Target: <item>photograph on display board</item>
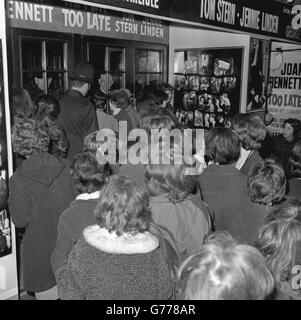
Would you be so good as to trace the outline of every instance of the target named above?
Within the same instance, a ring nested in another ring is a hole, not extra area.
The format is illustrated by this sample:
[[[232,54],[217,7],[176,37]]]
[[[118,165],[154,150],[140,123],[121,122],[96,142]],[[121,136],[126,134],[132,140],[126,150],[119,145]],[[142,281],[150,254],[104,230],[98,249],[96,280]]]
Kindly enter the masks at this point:
[[[0,180],[0,257],[5,256],[12,253],[11,231],[10,218],[9,213],[7,208],[8,188],[7,182],[8,180],[8,172],[6,136],[5,110],[4,93],[3,67],[2,54],[2,44],[0,41],[0,175],[1,173]]]
[[[228,117],[239,112],[241,84],[242,48],[219,48],[217,49],[191,49],[175,51],[174,70],[180,72],[180,64],[185,65],[183,73],[178,72],[174,74],[175,97],[174,102],[175,110],[179,111],[180,122],[190,123],[187,118],[187,114],[181,114],[181,111],[194,111],[193,127],[209,129],[213,127],[225,125],[227,121]]]
[[[250,111],[258,109],[262,109],[266,107],[267,94],[268,88],[269,64],[269,60],[270,42],[267,40],[262,40],[254,38],[251,38],[250,47],[249,69],[248,90],[248,96],[247,111]]]

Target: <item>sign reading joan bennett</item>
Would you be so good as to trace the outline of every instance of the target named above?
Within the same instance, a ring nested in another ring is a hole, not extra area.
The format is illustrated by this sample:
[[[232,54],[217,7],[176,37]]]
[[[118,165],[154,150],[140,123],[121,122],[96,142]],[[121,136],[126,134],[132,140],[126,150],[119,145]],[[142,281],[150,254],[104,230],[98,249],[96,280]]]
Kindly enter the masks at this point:
[[[269,82],[272,89],[272,93],[268,100],[268,108],[273,117],[274,120],[270,127],[274,133],[281,133],[284,120],[290,118],[296,118],[301,120],[301,63],[300,58],[301,50],[301,46],[284,43],[273,42],[272,46],[271,63]],[[277,52],[277,48],[281,49],[282,51]]]
[[[168,44],[168,26],[159,19],[153,19],[146,17],[139,17],[129,14],[124,14],[119,17],[115,15],[108,15],[92,12],[88,12],[71,9],[20,1],[8,1],[8,6],[7,10],[10,23],[12,27],[21,28],[62,32],[83,34],[89,36],[96,36],[109,37],[113,38],[164,44]]]

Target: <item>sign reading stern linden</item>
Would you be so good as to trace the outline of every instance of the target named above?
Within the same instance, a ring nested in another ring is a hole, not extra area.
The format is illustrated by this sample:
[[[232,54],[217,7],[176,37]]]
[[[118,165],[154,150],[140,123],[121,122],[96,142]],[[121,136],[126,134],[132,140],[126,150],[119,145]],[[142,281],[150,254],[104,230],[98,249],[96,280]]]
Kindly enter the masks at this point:
[[[7,13],[12,27],[38,30],[39,29],[51,31],[75,33],[91,36],[113,37],[113,38],[156,43],[164,44],[168,44],[168,26],[159,19],[153,19],[146,17],[140,17],[130,14],[124,14],[119,16],[112,14],[109,15],[90,12],[81,11],[68,8],[64,8],[21,1],[15,1],[8,1]]]

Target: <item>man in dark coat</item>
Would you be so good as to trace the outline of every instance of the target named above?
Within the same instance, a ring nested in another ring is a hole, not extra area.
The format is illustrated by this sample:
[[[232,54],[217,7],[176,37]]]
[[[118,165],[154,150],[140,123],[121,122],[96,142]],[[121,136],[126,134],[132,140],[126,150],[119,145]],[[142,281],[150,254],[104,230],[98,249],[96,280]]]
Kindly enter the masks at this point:
[[[70,144],[67,158],[71,160],[79,152],[83,151],[84,145],[84,138],[89,134],[97,130],[98,128],[96,115],[94,107],[85,97],[89,90],[90,86],[94,79],[95,70],[91,64],[83,61],[76,66],[74,71],[70,76],[71,81],[72,79],[71,87],[60,100],[61,112],[59,118],[59,122],[65,131]]]

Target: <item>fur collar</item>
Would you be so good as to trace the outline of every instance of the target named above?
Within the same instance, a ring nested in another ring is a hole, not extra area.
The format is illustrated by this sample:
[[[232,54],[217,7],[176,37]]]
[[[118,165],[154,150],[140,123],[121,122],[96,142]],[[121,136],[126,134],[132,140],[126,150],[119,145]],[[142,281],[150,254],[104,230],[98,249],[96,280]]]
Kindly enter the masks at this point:
[[[86,228],[83,232],[84,239],[92,246],[99,250],[107,253],[116,254],[143,254],[151,252],[158,248],[159,244],[159,240],[149,232],[141,233],[134,235],[127,233],[120,236],[117,236],[116,232],[109,233],[107,229],[101,228],[97,225],[93,225]]]
[[[100,195],[100,191],[97,191],[93,193],[85,193],[81,194],[76,197],[76,200],[92,200],[99,199]]]

